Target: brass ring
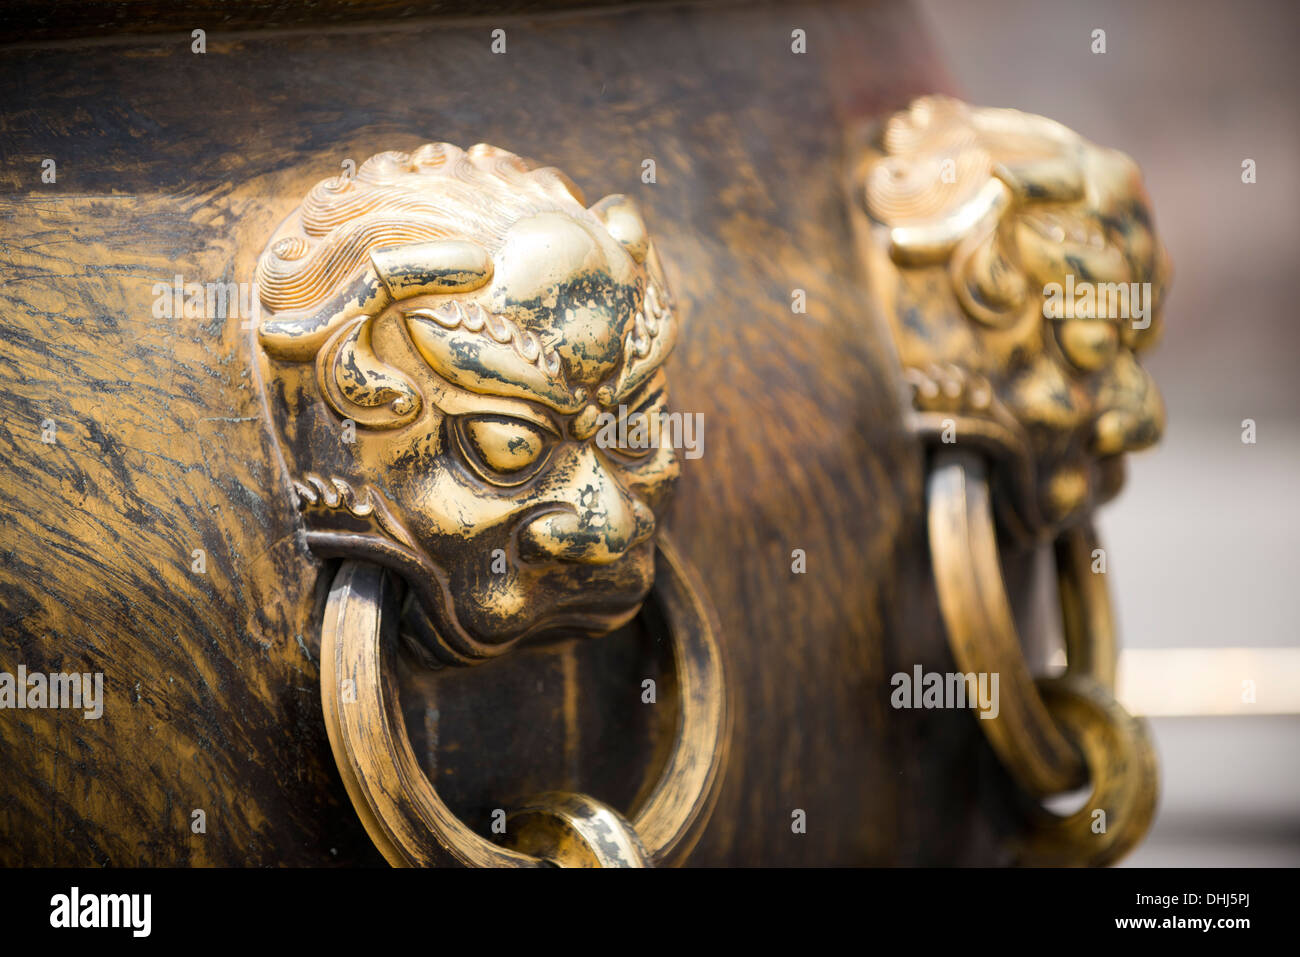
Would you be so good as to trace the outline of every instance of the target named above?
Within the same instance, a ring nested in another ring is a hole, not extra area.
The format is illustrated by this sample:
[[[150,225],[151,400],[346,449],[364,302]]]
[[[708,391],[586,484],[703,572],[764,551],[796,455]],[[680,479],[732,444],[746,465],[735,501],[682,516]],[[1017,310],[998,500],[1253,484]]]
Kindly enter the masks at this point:
[[[1068,674],[1039,681],[1039,688],[1051,714],[1081,750],[1089,772],[1092,791],[1087,801],[1073,813],[1062,816],[1034,806],[1018,855],[1021,863],[1044,866],[1105,866],[1116,862],[1139,842],[1150,826],[1158,796],[1158,771],[1154,749],[1144,721],[1129,714],[1103,685],[1085,675]]]
[[[347,792],[372,840],[393,866],[459,865],[525,867],[551,864],[625,866],[672,864],[688,851],[712,807],[729,736],[724,673],[712,613],[691,586],[683,561],[662,531],[657,538],[655,583],[651,596],[669,627],[680,696],[678,724],[672,750],[658,783],[624,833],[621,814],[583,795],[543,795],[514,813],[524,833],[514,838],[519,845],[539,850],[555,845],[562,857],[549,859],[494,843],[470,829],[446,806],[420,766],[408,739],[394,675],[395,616],[388,607],[395,595],[387,572],[374,564],[344,561],[333,583],[324,615],[321,650],[322,701],[328,737]],[[540,815],[549,819],[545,840],[537,824]]]
[[[1062,532],[1053,544],[1065,647],[1070,674],[1087,674],[1113,694],[1116,681],[1118,643],[1113,612],[1105,576],[1091,571],[1099,545],[1092,523],[1085,523]]]
[[[1076,749],[1063,736],[1049,714],[1022,653],[1015,622],[1001,571],[985,462],[973,452],[944,451],[937,453],[928,478],[928,518],[931,558],[942,614],[957,667],[963,672],[998,674],[1000,685],[999,714],[979,722],[1000,760],[1024,790],[1039,798],[1078,788],[1086,781],[1085,768]],[[1095,592],[1079,589],[1077,594],[1093,596]]]
[[[978,721],[1000,760],[1024,790],[1038,799],[1090,784],[1090,798],[1078,810],[1062,817],[1038,805],[1033,808],[1018,852],[1023,863],[1103,865],[1113,863],[1135,846],[1145,833],[1154,814],[1157,792],[1156,758],[1144,721],[1129,715],[1114,697],[1116,642],[1113,614],[1103,576],[1092,571],[1097,538],[1088,524],[1062,532],[1054,544],[1068,668],[1064,676],[1034,680],[1023,656],[1001,571],[985,461],[976,454],[947,450],[936,453],[928,481],[930,547],[941,610],[957,666],[966,672],[999,673],[1001,691],[997,716]]]
[[[589,796],[565,792],[547,792],[529,800],[507,815],[507,831],[502,843],[506,846],[558,866],[575,867],[649,867],[650,856],[634,827],[618,812]]]

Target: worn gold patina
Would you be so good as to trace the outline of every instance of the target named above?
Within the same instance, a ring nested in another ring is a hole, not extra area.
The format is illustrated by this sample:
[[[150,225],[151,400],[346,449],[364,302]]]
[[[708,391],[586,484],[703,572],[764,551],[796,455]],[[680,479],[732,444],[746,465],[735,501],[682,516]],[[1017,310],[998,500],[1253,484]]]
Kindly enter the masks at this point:
[[[1163,402],[1136,356],[1157,338],[1170,263],[1152,230],[1150,211],[1135,164],[1123,154],[1094,146],[1054,121],[1010,110],[976,109],[947,97],[925,97],[863,136],[848,184],[854,227],[878,306],[891,327],[911,394],[913,427],[932,444],[928,497],[932,564],[950,644],[961,671],[1000,674],[1003,701],[998,717],[978,721],[1003,763],[1028,794],[1039,799],[1090,783],[1093,792],[1086,807],[1064,819],[1035,808],[1022,849],[1026,862],[1110,863],[1137,844],[1150,822],[1156,797],[1156,762],[1143,723],[1126,715],[1113,698],[1115,643],[1110,606],[1089,521],[1094,507],[1114,495],[1122,483],[1122,454],[1155,443],[1164,427]],[[1055,540],[1069,670],[1064,679],[1036,683],[1022,653],[1000,565],[994,517],[995,504],[1004,530],[1022,544]]]
[[[1122,454],[1152,445],[1162,433],[1165,413],[1159,393],[1137,358],[1161,334],[1160,312],[1171,267],[1155,234],[1137,166],[1124,154],[1092,145],[1057,122],[1012,110],[976,109],[946,97],[925,97],[884,124],[864,147],[853,178],[854,208],[874,294],[891,329],[913,392],[916,428],[939,441],[948,422],[961,444],[978,444],[998,460],[1007,529],[1047,538],[1117,492],[1122,481]]]
[[[354,176],[322,181],[272,238],[258,265],[259,301],[267,313],[258,330],[270,406],[313,552],[348,558],[335,578],[322,629],[322,695],[329,738],[351,799],[377,846],[393,864],[638,866],[675,860],[708,813],[725,749],[725,693],[714,627],[680,560],[661,552],[656,573],[655,520],[680,471],[672,442],[631,443],[628,418],[662,413],[666,400],[662,365],[673,345],[678,324],[646,226],[632,201],[612,195],[588,208],[577,187],[562,174],[493,147],[431,144],[409,153],[383,153],[369,159]],[[634,822],[586,795],[547,793],[517,808],[499,845],[477,835],[452,814],[421,770],[408,741],[393,677],[397,611],[393,583],[378,565],[397,573],[416,600],[403,632],[429,664],[470,664],[500,655],[522,640],[602,636],[633,619],[651,593],[674,653],[682,714],[670,760]]]
[[[655,517],[679,474],[677,452],[667,443],[654,448],[596,447],[598,417],[656,414],[666,402],[661,364],[673,345],[677,322],[646,227],[631,200],[611,195],[587,209],[578,188],[555,169],[532,167],[513,154],[482,144],[467,151],[432,143],[411,153],[379,153],[355,174],[320,182],[272,239],[258,266],[264,372],[289,472],[305,515],[310,545],[318,554],[368,558],[402,573],[424,613],[412,626],[426,651],[444,662],[470,663],[498,655],[524,638],[604,634],[632,619],[652,584]]]

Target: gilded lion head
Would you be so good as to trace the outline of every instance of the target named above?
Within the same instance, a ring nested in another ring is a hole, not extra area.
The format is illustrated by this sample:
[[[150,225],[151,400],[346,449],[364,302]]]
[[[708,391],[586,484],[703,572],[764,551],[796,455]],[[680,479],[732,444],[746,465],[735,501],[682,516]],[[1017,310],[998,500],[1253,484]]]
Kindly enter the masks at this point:
[[[1095,146],[1057,122],[1012,110],[973,108],[947,97],[925,97],[878,128],[856,180],[870,235],[868,262],[910,382],[918,427],[931,436],[979,442],[1003,460],[1016,484],[1017,517],[1030,532],[1049,532],[1117,492],[1122,480],[1121,454],[1154,444],[1163,429],[1164,411],[1159,392],[1137,359],[1161,334],[1161,309],[1170,274],[1169,260],[1153,232],[1150,209],[1137,166],[1125,154]]]
[[[567,176],[488,145],[468,149],[440,143],[373,156],[352,176],[321,181],[277,231],[257,265],[263,374],[313,551],[370,558],[402,572],[418,605],[421,643],[441,659],[467,663],[496,655],[527,636],[603,634],[631,619],[651,587],[656,513],[665,503],[680,469],[672,446],[623,448],[595,442],[598,419],[660,410],[666,401],[662,365],[672,346],[677,322],[658,259],[636,206],[624,196],[609,196],[589,207]]]

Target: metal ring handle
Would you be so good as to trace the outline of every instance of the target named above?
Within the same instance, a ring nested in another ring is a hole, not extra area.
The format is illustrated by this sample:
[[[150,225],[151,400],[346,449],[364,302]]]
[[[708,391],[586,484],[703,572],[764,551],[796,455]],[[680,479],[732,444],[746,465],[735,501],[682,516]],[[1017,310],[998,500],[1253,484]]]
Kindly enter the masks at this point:
[[[507,815],[507,832],[502,841],[506,846],[553,864],[569,867],[650,867],[650,855],[633,826],[619,813],[589,796],[564,792],[547,792],[531,799]]]
[[[513,838],[520,847],[550,848],[562,858],[543,857],[493,843],[467,827],[446,805],[421,768],[407,736],[394,675],[395,615],[384,613],[393,589],[383,568],[350,560],[342,565],[331,589],[322,627],[322,700],[328,737],[348,794],[372,840],[393,866],[459,865],[524,867],[549,865],[634,866],[675,862],[687,852],[712,806],[727,746],[728,719],[722,662],[711,612],[691,586],[683,563],[665,533],[657,538],[655,586],[651,594],[668,625],[681,697],[678,725],[671,753],[658,783],[629,826],[618,812],[585,795],[543,795],[514,813],[522,821],[529,814],[528,838]],[[548,818],[546,838],[539,837],[537,816]]]
[[[1105,577],[1092,571],[1094,556],[1099,547],[1097,536],[1090,522],[1063,531],[1053,543],[1058,590],[1067,659],[1071,674],[1088,674],[1111,693],[1115,689],[1118,652],[1118,643],[1113,610]]]
[[[1143,838],[1153,818],[1158,794],[1158,773],[1155,752],[1144,721],[1129,714],[1100,682],[1081,673],[1040,680],[1038,687],[1050,713],[1081,750],[1089,772],[1091,790],[1088,800],[1071,814],[1059,815],[1039,806],[1031,809],[1029,825],[1017,851],[1021,863],[1042,866],[1107,866],[1119,860]]]
[[[1040,798],[1081,786],[1087,777],[1080,756],[1050,716],[1022,654],[1018,634],[1001,571],[985,465],[980,456],[967,452],[937,452],[928,479],[930,549],[941,611],[957,666],[964,672],[1000,674],[1001,700],[997,717],[979,721],[1000,760],[1024,790]]]
[[[1136,845],[1149,827],[1157,801],[1157,760],[1144,722],[1128,714],[1113,696],[1116,650],[1113,614],[1104,580],[1090,569],[1096,539],[1089,525],[1063,532],[1054,544],[1069,671],[1059,678],[1034,679],[1022,654],[1000,565],[985,462],[969,452],[943,451],[936,453],[928,483],[931,556],[941,609],[954,655],[961,670],[999,674],[1002,688],[998,716],[978,721],[1000,760],[1024,790],[1038,799],[1090,784],[1090,799],[1073,813],[1061,817],[1040,806],[1033,808],[1018,852],[1025,864],[1112,864]]]

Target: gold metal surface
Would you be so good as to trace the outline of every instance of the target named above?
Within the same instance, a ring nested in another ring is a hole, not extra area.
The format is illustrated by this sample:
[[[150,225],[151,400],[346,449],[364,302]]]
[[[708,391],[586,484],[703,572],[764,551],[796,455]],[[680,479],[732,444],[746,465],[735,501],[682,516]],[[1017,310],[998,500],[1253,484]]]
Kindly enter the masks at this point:
[[[1002,524],[1007,531],[1045,541],[1119,491],[1123,476],[1121,454],[1154,444],[1164,428],[1161,396],[1137,357],[1161,335],[1161,309],[1171,269],[1165,251],[1153,233],[1149,206],[1136,165],[1125,154],[1095,146],[1050,119],[1010,110],[973,108],[947,97],[923,97],[863,137],[850,182],[852,215],[878,308],[890,326],[912,394],[914,428],[939,445],[949,436],[963,445],[978,447],[995,460]]]
[[[616,811],[588,796],[562,792],[547,792],[529,800],[507,816],[508,828],[502,843],[511,848],[559,866],[574,867],[642,867],[650,865],[650,856],[632,825]]]
[[[632,445],[629,417],[655,422],[667,403],[661,365],[673,346],[678,324],[653,245],[633,201],[612,195],[587,208],[578,188],[560,173],[483,144],[468,150],[432,143],[410,153],[379,153],[354,175],[323,181],[276,231],[258,265],[262,370],[290,479],[296,488],[312,550],[321,556],[365,557],[400,572],[413,589],[420,612],[410,630],[431,659],[464,665],[496,657],[524,639],[603,635],[632,619],[652,585],[655,521],[680,472],[674,444]]]
[[[1118,859],[1142,839],[1155,809],[1157,771],[1146,727],[1115,702],[1116,636],[1105,576],[1105,557],[1091,529],[1090,514],[1123,484],[1122,454],[1155,443],[1163,429],[1164,409],[1157,390],[1136,357],[1159,336],[1161,306],[1171,266],[1156,237],[1137,168],[1126,155],[1094,146],[1055,122],[1015,111],[973,108],[947,97],[925,97],[860,137],[848,185],[854,229],[878,308],[891,328],[911,395],[913,428],[931,446],[927,492],[931,562],[950,646],[961,672],[1000,676],[1001,708],[978,721],[999,759],[1024,791],[1037,800],[1089,785],[1092,794],[1082,808],[1064,818],[1037,806],[1030,812],[1020,857],[1028,863],[1105,864]],[[998,526],[1014,548],[1054,540],[1068,669],[1061,679],[1035,679],[1024,657],[1001,567]]]
[[[1074,528],[1058,539],[1058,570],[1068,669],[1061,678],[1034,679],[1022,655],[998,557],[992,509],[982,460],[967,453],[939,452],[930,477],[930,535],[936,584],[953,654],[962,672],[999,673],[1002,692],[998,716],[979,722],[1000,760],[1025,791],[1040,799],[1089,785],[1088,801],[1072,813],[1061,817],[1042,807],[1031,810],[1020,855],[1025,864],[1103,864],[1113,863],[1134,847],[1149,827],[1157,799],[1157,765],[1145,722],[1128,714],[1114,697],[1115,650],[1108,593],[1080,556],[1093,553],[1091,529]]]
[[[1034,678],[1024,658],[1000,566],[989,491],[982,460],[969,453],[938,453],[929,478],[929,527],[934,575],[951,650],[960,672],[999,675],[1001,698],[998,717],[979,721],[1001,761],[1026,791],[1041,798],[1083,785],[1086,773],[1074,748],[1055,725],[1035,688]]]
[[[1059,815],[1043,807],[1031,807],[1027,831],[1018,850],[1020,863],[1047,866],[1105,866],[1119,861],[1143,839],[1153,819],[1158,797],[1158,765],[1146,722],[1129,714],[1116,700],[1112,691],[1086,675],[1068,673],[1064,676],[1040,680],[1039,689],[1051,717],[1079,749],[1088,772],[1090,793],[1084,804],[1069,814]]]

